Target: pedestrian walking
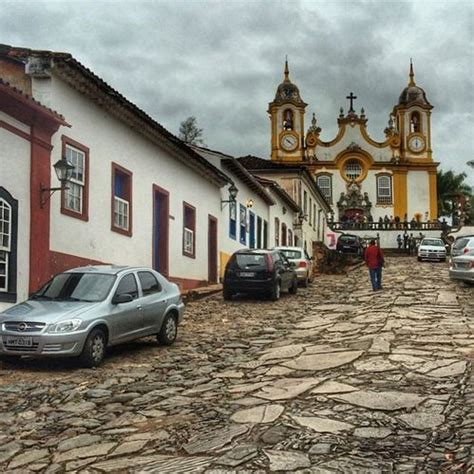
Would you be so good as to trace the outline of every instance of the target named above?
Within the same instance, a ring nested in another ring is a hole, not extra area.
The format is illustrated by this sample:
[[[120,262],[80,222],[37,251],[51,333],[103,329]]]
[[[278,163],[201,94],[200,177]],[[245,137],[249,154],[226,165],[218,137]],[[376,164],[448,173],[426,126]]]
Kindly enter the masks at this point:
[[[409,255],[415,255],[416,245],[416,240],[412,233],[411,233],[408,238]]]
[[[377,291],[382,289],[382,268],[384,265],[384,257],[382,249],[375,244],[375,240],[371,239],[369,247],[366,249],[365,256],[365,261],[369,270],[370,281],[372,285],[373,291]]]
[[[398,234],[396,239],[397,241],[398,249],[400,250],[402,248],[403,240],[400,234]]]
[[[405,229],[403,236],[403,248],[406,250],[408,250],[408,241],[409,237],[407,232]]]

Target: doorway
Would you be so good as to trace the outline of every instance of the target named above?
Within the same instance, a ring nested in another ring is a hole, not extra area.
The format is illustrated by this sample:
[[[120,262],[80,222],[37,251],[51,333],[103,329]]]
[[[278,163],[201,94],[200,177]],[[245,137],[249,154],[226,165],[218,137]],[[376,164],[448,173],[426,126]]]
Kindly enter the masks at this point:
[[[209,283],[218,283],[218,269],[217,265],[218,255],[218,222],[216,218],[210,215],[208,217],[208,279]]]
[[[169,193],[165,190],[153,184],[153,268],[165,276],[169,276]]]

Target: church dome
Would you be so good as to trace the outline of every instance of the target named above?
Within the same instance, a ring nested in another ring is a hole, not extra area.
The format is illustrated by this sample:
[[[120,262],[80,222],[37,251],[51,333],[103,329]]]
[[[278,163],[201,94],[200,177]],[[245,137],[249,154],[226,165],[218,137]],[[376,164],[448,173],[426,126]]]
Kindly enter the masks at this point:
[[[413,64],[410,61],[410,75],[409,73],[410,80],[408,85],[402,92],[399,98],[399,105],[412,105],[416,104],[430,106],[430,104],[427,99],[425,91],[421,87],[417,86],[414,80]]]
[[[430,105],[426,97],[426,95],[423,89],[415,85],[409,86],[404,89],[401,94],[399,98],[399,105],[417,104],[426,105]]]
[[[275,97],[274,102],[275,103],[292,102],[298,104],[305,104],[301,98],[299,90],[297,86],[290,81],[289,76],[288,62],[286,60],[285,65],[285,72],[284,70],[285,77],[283,82],[278,86]]]

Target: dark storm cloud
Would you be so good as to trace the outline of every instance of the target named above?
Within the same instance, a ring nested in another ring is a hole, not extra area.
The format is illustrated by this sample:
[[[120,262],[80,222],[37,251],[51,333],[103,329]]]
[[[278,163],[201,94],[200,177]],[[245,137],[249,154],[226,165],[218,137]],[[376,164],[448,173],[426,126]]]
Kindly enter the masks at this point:
[[[373,138],[381,140],[389,115],[408,81],[409,58],[413,56],[417,84],[424,88],[430,101],[435,107],[432,114],[434,157],[446,168],[469,172],[465,162],[472,158],[474,150],[472,127],[474,100],[472,82],[473,60],[473,9],[469,2],[447,1],[443,2],[379,1],[356,2],[322,1],[107,1],[24,1],[6,2],[0,0],[0,42],[26,47],[70,52],[81,62],[176,134],[181,121],[190,115],[196,115],[208,146],[236,155],[253,154],[267,157],[270,151],[269,120],[266,110],[282,78],[285,55],[289,57],[291,79],[298,85],[303,99],[308,103],[306,120],[309,125],[313,110],[323,131],[321,136],[328,141],[337,133],[337,118],[340,106],[347,110],[348,102],[345,98],[351,90],[357,95],[356,110],[364,107],[368,120],[368,130]]]

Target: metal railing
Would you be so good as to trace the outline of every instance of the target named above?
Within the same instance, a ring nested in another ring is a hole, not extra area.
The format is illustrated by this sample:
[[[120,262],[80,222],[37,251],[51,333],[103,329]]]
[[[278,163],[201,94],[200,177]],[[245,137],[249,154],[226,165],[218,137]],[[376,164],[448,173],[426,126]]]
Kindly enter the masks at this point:
[[[328,222],[328,226],[333,230],[375,230],[379,231],[390,230],[440,230],[445,231],[449,229],[449,226],[445,223],[436,221],[432,222],[420,222],[416,221],[404,222],[354,222],[347,221],[343,222]]]

